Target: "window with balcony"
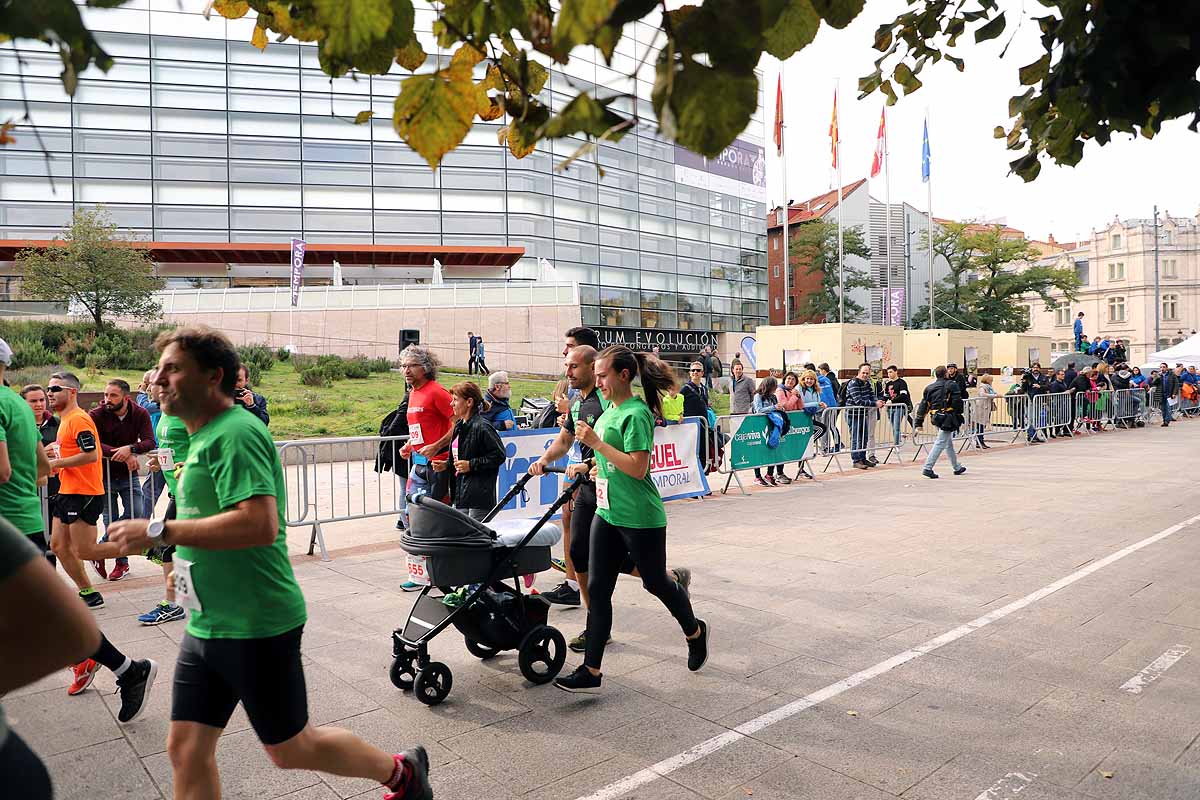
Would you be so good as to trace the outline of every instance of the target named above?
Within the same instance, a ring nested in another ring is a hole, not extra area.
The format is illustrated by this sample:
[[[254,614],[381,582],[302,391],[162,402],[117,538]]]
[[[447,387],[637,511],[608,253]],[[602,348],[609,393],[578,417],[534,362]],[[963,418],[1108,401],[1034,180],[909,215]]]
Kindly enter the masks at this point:
[[[1113,262],[1108,265],[1108,281],[1120,281],[1125,279],[1125,266],[1123,262]]]
[[[1161,299],[1162,311],[1162,319],[1167,320],[1174,321],[1179,319],[1179,295],[1173,293],[1163,294]]]
[[[1126,314],[1125,297],[1121,296],[1117,296],[1108,298],[1108,321],[1111,323],[1123,323],[1126,319]]]

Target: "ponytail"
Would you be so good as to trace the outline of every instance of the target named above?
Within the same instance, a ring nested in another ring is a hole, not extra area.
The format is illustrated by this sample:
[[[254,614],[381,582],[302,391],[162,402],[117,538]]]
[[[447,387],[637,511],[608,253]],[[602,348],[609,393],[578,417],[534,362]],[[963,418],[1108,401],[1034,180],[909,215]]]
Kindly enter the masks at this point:
[[[662,417],[661,395],[677,384],[669,367],[663,362],[651,355],[643,353],[634,353],[623,345],[613,345],[601,352],[596,358],[608,361],[612,369],[617,372],[627,371],[630,375],[630,382],[640,375],[646,404],[657,419]]]

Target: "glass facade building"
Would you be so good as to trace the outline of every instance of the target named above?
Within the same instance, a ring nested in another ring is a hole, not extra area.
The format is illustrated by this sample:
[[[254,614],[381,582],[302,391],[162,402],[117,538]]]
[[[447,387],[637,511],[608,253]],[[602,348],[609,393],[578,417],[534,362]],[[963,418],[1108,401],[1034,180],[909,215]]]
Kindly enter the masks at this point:
[[[108,73],[87,70],[73,99],[62,92],[58,54],[33,43],[0,46],[0,121],[24,116],[23,92],[37,130],[21,124],[15,145],[0,147],[0,239],[48,239],[69,222],[73,209],[103,204],[119,225],[158,242],[280,242],[297,235],[311,242],[359,244],[492,245],[524,246],[527,259],[549,259],[560,278],[579,282],[585,324],[718,331],[752,330],[767,319],[765,183],[694,180],[697,170],[679,168],[674,144],[657,137],[650,101],[654,65],[636,63],[658,29],[640,22],[630,27],[611,68],[584,53],[552,73],[542,98],[557,111],[580,90],[626,92],[613,106],[645,120],[619,142],[559,168],[582,140],[549,141],[526,159],[516,160],[496,140],[501,123],[479,123],[436,172],[395,135],[391,107],[406,72],[332,80],[319,70],[315,46],[273,42],[262,52],[248,44],[254,20],[203,19],[204,0],[136,0],[119,10],[84,9],[85,20],[116,63]],[[432,69],[441,57],[431,34],[434,12],[418,7],[417,29],[430,56],[423,70]],[[761,88],[758,111],[741,144],[761,153],[764,130]],[[353,125],[354,115],[370,108],[376,116],[368,124]],[[196,277],[190,285],[222,285],[222,279]]]

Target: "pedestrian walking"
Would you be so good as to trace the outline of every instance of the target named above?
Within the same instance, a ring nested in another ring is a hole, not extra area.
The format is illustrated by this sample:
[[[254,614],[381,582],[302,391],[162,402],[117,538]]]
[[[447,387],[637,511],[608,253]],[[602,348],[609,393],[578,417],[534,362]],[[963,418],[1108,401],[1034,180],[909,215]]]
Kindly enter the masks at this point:
[[[659,397],[674,380],[660,361],[636,354],[620,345],[604,350],[593,364],[598,389],[610,405],[593,427],[582,421],[575,421],[576,438],[594,450],[597,509],[591,527],[589,587],[590,606],[584,662],[572,674],[556,679],[555,686],[570,692],[596,690],[602,685],[602,659],[612,626],[612,595],[622,566],[630,559],[639,571],[644,587],[667,607],[680,626],[689,647],[688,668],[695,672],[704,666],[708,658],[709,626],[693,614],[688,591],[678,577],[672,581],[666,566],[666,515],[661,496],[649,473],[655,417],[661,415]],[[632,382],[640,376],[645,400],[632,396]]]
[[[922,473],[927,478],[935,479],[940,477],[932,470],[943,451],[947,451],[955,476],[965,473],[966,467],[959,464],[953,438],[963,423],[963,397],[957,381],[949,379],[947,367],[939,366],[935,369],[935,381],[926,387],[916,413],[916,428],[922,428],[927,415],[931,417],[932,421],[938,432],[924,465]]]
[[[477,367],[477,348],[478,340],[472,331],[468,331],[468,348],[469,352],[468,363],[468,374],[483,373]]]
[[[488,374],[490,370],[486,362],[486,350],[482,334],[476,337],[476,351],[475,359],[477,372],[481,375]]]

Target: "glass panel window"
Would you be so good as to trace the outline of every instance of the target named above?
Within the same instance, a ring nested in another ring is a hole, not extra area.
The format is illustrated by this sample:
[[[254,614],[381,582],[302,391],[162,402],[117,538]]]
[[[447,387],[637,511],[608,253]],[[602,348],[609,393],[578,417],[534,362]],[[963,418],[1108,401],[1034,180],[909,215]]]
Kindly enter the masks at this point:
[[[1110,323],[1117,323],[1125,321],[1125,299],[1122,295],[1108,298],[1108,317]]]
[[[150,179],[150,159],[146,157],[85,154],[76,154],[74,161],[76,177],[86,178],[127,178]]]
[[[195,157],[226,158],[228,154],[228,139],[224,135],[210,136],[195,134],[180,135],[167,133],[155,133],[153,137],[154,143],[154,152],[156,156],[178,156]]]
[[[108,179],[90,180],[75,179],[75,198],[77,202],[86,203],[151,203],[151,183],[147,181],[127,181]]]
[[[1162,295],[1162,317],[1166,320],[1179,320],[1179,294],[1169,293]]]
[[[301,188],[297,186],[274,185],[268,184],[235,184],[230,185],[231,196],[229,201],[235,205],[258,206],[292,206],[299,207],[301,203]]]
[[[428,233],[437,236],[441,229],[440,215],[436,212],[414,211],[401,211],[387,212],[375,211],[374,216],[374,225],[376,232],[407,233]]]
[[[370,208],[372,194],[370,188],[322,186],[304,186],[304,205],[309,207],[340,208]]]
[[[233,111],[259,111],[268,110],[273,113],[299,114],[300,110],[299,95],[293,92],[277,92],[242,90],[229,90],[229,108]]]
[[[226,83],[226,70],[224,64],[207,64],[154,61],[151,66],[153,81],[157,84],[163,84],[183,86],[193,86],[224,87]]]
[[[229,132],[233,134],[241,134],[257,136],[299,137],[301,132],[299,115],[290,114],[272,114],[264,113],[236,112],[230,111],[229,116]]]
[[[74,125],[79,128],[93,128],[111,131],[150,131],[150,109],[145,107],[111,106],[75,104],[73,108],[74,114]],[[44,124],[40,119],[38,124]]]
[[[154,130],[159,131],[166,131],[188,133],[227,133],[226,116],[225,111],[213,111],[173,109],[154,109]]]
[[[230,158],[269,159],[288,161],[299,161],[301,154],[299,138],[283,139],[259,138],[250,137],[232,136],[228,138],[230,143]]]
[[[52,190],[49,180],[39,177],[9,177],[0,182],[0,201],[68,201],[72,199],[71,184],[56,183],[57,192]]]
[[[259,90],[279,90],[296,92],[300,90],[300,82],[299,71],[295,69],[243,66],[245,65],[230,64],[228,74],[228,86],[236,88],[243,88]],[[274,45],[267,50],[275,50]]]
[[[1055,326],[1066,326],[1071,324],[1071,310],[1069,306],[1064,306],[1060,305],[1055,308]]]
[[[1125,266],[1123,262],[1113,262],[1108,265],[1108,277],[1109,281],[1119,281],[1125,279]]]
[[[156,228],[186,228],[217,229],[228,228],[228,209],[224,207],[201,208],[193,207],[174,207],[161,205],[154,208],[154,222]]]
[[[369,186],[371,182],[371,167],[364,165],[340,164],[323,164],[305,163],[303,167],[303,179],[305,184],[319,184],[341,186]]]
[[[228,184],[224,182],[189,182],[155,181],[154,186],[154,202],[172,204],[205,205],[223,205],[228,203]]]
[[[1111,248],[1116,249],[1120,248],[1122,240],[1120,234],[1111,234]]]
[[[301,172],[299,164],[273,161],[229,161],[230,180],[236,181],[293,184],[301,183]]]
[[[299,209],[245,208],[233,207],[231,211],[232,228],[256,228],[268,230],[291,231],[298,231],[301,226],[301,215]]]
[[[181,180],[224,181],[228,180],[227,162],[223,160],[209,159],[189,159],[155,158],[153,167],[154,177],[160,180]]]
[[[505,209],[505,195],[501,192],[473,192],[461,190],[444,190],[442,192],[443,207],[448,210],[463,211],[479,211],[498,212],[502,213]]]
[[[1170,278],[1174,278],[1178,277],[1176,262],[1177,261],[1173,259],[1162,261],[1163,267],[1163,277]]]
[[[370,232],[372,225],[372,215],[354,211],[343,211],[304,209],[304,226],[306,230],[358,231]]]

